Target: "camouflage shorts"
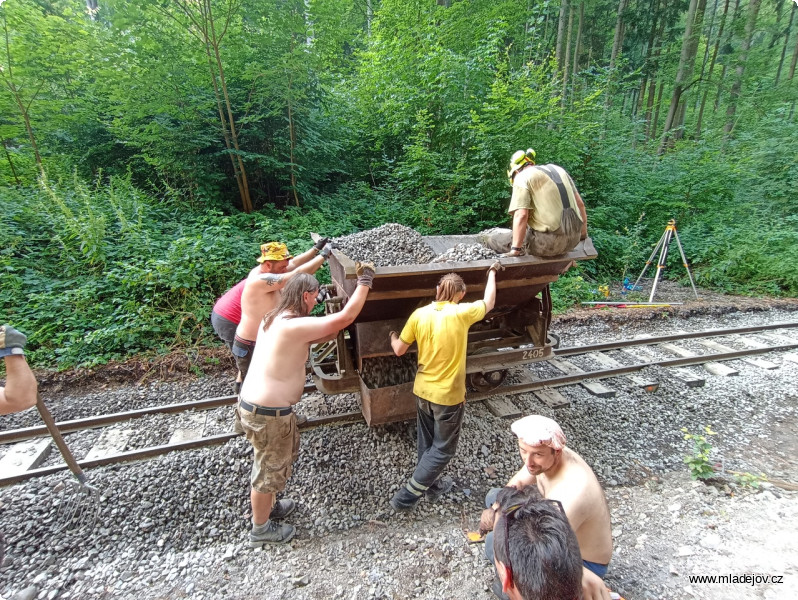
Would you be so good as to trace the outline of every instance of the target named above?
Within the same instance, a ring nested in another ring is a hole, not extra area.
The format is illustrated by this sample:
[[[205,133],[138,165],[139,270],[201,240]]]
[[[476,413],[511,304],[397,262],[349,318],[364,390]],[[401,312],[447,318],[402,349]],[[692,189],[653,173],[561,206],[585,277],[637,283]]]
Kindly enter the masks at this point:
[[[246,437],[253,446],[254,456],[251,477],[251,487],[260,493],[275,493],[284,490],[287,480],[292,475],[292,466],[298,457],[299,441],[299,433],[296,424],[296,416],[294,412],[284,416],[276,416],[256,415],[248,411],[235,408]]]

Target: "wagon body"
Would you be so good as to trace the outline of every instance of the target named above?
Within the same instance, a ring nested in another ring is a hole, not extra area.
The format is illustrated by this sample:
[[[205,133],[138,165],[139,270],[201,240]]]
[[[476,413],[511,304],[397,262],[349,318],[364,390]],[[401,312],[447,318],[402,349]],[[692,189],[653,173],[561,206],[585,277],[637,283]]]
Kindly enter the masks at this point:
[[[331,344],[313,349],[311,356],[311,366],[317,387],[324,393],[360,392],[363,413],[370,426],[410,418],[415,415],[415,402],[412,393],[412,381],[376,387],[367,385],[361,375],[369,359],[394,356],[389,341],[389,331],[399,331],[414,310],[434,300],[435,288],[442,275],[453,272],[461,276],[466,284],[466,302],[483,298],[489,265],[493,259],[465,262],[449,262],[377,267],[372,287],[364,306],[354,323]],[[551,301],[549,286],[576,261],[595,258],[597,254],[591,240],[587,238],[569,253],[550,258],[531,256],[501,259],[505,269],[498,274],[495,307],[484,320],[472,326],[469,332],[466,369],[471,387],[483,392],[499,385],[508,367],[549,358],[556,343],[549,337],[548,330],[551,319]],[[329,262],[335,298],[327,301],[327,311],[336,311],[353,294],[357,285],[354,260],[334,249]],[[477,236],[427,236],[422,239],[438,254],[460,244],[478,244]]]

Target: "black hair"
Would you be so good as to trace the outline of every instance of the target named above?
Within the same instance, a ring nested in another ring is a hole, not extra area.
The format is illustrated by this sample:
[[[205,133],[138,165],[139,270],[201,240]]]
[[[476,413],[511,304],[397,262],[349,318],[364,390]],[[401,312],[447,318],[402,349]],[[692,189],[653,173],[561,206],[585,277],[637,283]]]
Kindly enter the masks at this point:
[[[496,499],[503,513],[494,530],[494,555],[498,561],[511,566],[513,585],[524,600],[582,600],[582,564],[578,541],[559,502],[543,499],[535,486],[528,486],[520,491],[513,488],[504,488]],[[506,519],[509,538],[509,546],[505,541],[505,523]],[[507,547],[510,555],[508,560]]]

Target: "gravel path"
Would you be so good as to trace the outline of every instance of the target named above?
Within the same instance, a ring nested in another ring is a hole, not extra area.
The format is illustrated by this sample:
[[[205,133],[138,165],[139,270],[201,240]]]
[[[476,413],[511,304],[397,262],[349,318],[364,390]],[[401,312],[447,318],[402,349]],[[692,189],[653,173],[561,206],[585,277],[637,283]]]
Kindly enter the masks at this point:
[[[135,464],[90,470],[89,481],[102,491],[99,526],[56,535],[52,518],[64,492],[52,492],[62,477],[55,476],[0,489],[1,528],[9,544],[0,571],[0,598],[13,599],[291,598],[490,599],[491,568],[481,560],[482,545],[468,545],[462,532],[476,527],[485,490],[506,481],[520,465],[509,423],[493,416],[483,404],[469,405],[458,455],[447,470],[458,485],[435,505],[424,501],[412,515],[395,515],[387,501],[414,466],[414,427],[412,422],[369,428],[363,423],[303,431],[299,460],[286,492],[300,504],[291,519],[299,534],[289,546],[250,551],[245,545],[249,524],[248,484],[251,450],[241,438],[216,448],[185,452]],[[736,361],[728,363],[741,371],[737,377],[713,377],[698,367],[688,368],[707,377],[704,388],[689,388],[660,368],[645,373],[661,382],[658,392],[649,395],[621,377],[606,383],[618,391],[616,398],[600,399],[577,387],[559,388],[572,402],[569,408],[550,410],[529,393],[509,397],[523,412],[550,415],[563,426],[571,446],[592,465],[606,489],[612,515],[615,551],[607,583],[629,600],[663,598],[793,598],[798,587],[797,493],[770,485],[757,489],[719,482],[718,487],[691,481],[681,457],[689,450],[679,429],[698,432],[707,424],[715,429],[713,458],[732,471],[765,473],[773,480],[797,481],[796,452],[798,366],[781,355],[767,357],[780,367],[771,372]],[[563,319],[552,327],[566,346],[629,336],[798,320],[798,313],[780,309],[681,318],[669,315],[625,322],[598,312],[582,319]],[[65,394],[47,399],[57,419],[228,394],[230,379],[209,377],[186,383],[160,383],[74,396]],[[695,584],[687,579],[692,574],[741,574],[747,572],[784,575],[784,584]],[[306,412],[352,410],[355,396],[324,398],[316,394],[304,400]],[[134,422],[138,444],[163,436],[155,420]],[[4,429],[39,423],[35,413],[3,418]],[[217,431],[226,428],[230,409],[221,409],[208,419]],[[532,375],[545,367],[533,364]]]

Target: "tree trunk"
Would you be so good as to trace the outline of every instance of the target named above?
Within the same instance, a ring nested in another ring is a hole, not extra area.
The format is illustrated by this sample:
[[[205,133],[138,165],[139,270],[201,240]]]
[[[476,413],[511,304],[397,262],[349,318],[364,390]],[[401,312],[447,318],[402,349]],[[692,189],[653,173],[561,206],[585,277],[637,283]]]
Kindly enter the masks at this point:
[[[651,133],[651,138],[655,137],[657,129],[660,112],[662,104],[662,100],[664,88],[664,82],[660,81],[659,84],[659,90],[657,98],[654,119],[652,124]]]
[[[741,48],[735,75],[735,80],[730,91],[730,102],[726,112],[727,120],[724,130],[724,134],[728,135],[732,132],[734,127],[737,104],[741,93],[744,73],[758,14],[759,9],[761,5],[761,0],[750,0],[748,16],[746,20],[744,41]]]
[[[3,146],[7,160],[16,184],[21,186],[21,182],[18,176],[10,154],[8,150],[7,140],[3,139]]]
[[[717,14],[718,4],[719,0],[714,0],[712,15],[706,34],[707,43],[705,44],[705,48],[698,80],[701,86],[705,86],[705,81],[704,77],[708,65],[712,35],[714,29],[715,21]],[[696,100],[695,110],[698,110],[700,106],[700,92]]]
[[[569,74],[570,57],[571,35],[574,9],[571,5],[569,8],[569,15],[567,27],[567,32],[565,46],[565,54],[563,62],[563,80],[561,102],[561,107],[564,111],[566,103],[567,89]]]
[[[649,77],[652,71],[652,56],[654,52],[654,45],[657,38],[657,28],[659,16],[660,0],[657,0],[654,9],[654,15],[652,22],[646,49],[645,67],[642,80],[640,87],[638,99],[638,103],[635,110],[635,114],[638,114],[642,108],[645,95]]]
[[[572,73],[574,77],[578,71],[578,66],[579,54],[581,50],[581,42],[583,30],[584,10],[584,1],[579,3],[579,16],[577,34],[575,44]]]
[[[622,47],[623,29],[623,12],[628,0],[619,0],[617,12],[616,24],[608,71],[608,77],[606,85],[603,124],[601,137],[603,138],[607,131],[609,114],[612,104],[613,96],[615,89],[614,83],[615,77],[614,69],[617,57]]]
[[[623,28],[623,12],[626,6],[627,0],[619,0],[615,30],[609,65],[610,72],[615,66],[616,60],[622,46]]]
[[[698,0],[698,5],[693,26],[693,34],[691,38],[691,45],[689,50],[690,58],[690,63],[688,69],[689,77],[692,78],[695,67],[695,62],[697,58],[697,53],[703,27],[703,20],[705,13],[707,0]],[[684,100],[680,109],[677,113],[677,117],[672,127],[675,139],[681,139],[684,135],[684,127],[686,112],[686,100]],[[689,87],[700,82],[700,78],[689,83],[682,91],[682,97]]]
[[[707,98],[709,91],[709,84],[712,80],[712,76],[725,26],[730,0],[725,0],[724,8],[711,58],[707,76],[707,83],[705,84],[700,106],[697,120],[696,131],[696,137],[700,137],[704,112]]]
[[[241,156],[235,123],[226,83],[220,49],[220,45],[233,12],[228,12],[222,32],[217,35],[211,4],[211,0],[174,0],[174,3],[189,20],[187,27],[190,33],[202,43],[207,58],[225,145],[228,151],[239,192],[244,212],[250,213],[253,209],[249,191],[246,170]],[[183,25],[169,10],[169,5],[164,5],[159,8],[165,15]],[[239,9],[240,5],[229,4],[230,11]]]
[[[740,0],[735,0],[735,8],[729,29],[726,41],[726,46],[730,47],[733,35],[734,28],[733,25],[738,21],[740,10]],[[717,112],[720,105],[720,100],[723,89],[723,85],[718,85],[718,89],[714,104],[713,111]],[[724,61],[720,79],[719,80],[721,83],[725,81],[728,68],[728,61]]]
[[[794,76],[796,68],[796,64],[798,61],[798,38],[796,38],[796,44],[792,58],[789,73],[788,80],[792,80]]]
[[[287,105],[288,113],[289,135],[289,151],[290,173],[291,186],[296,206],[300,207],[300,202],[297,189],[296,164],[294,158],[296,143],[295,127],[294,122],[291,98],[292,76],[289,74],[288,83]]]
[[[660,154],[664,152],[671,142],[670,132],[677,118],[679,104],[684,87],[691,75],[692,58],[690,54],[691,49],[697,47],[693,44],[694,30],[694,24],[699,0],[690,0],[690,3],[686,20],[684,36],[682,42],[681,54],[671,100],[663,131],[662,139],[659,149]]]
[[[241,156],[237,132],[226,83],[223,66],[220,54],[219,47],[220,39],[217,39],[210,5],[210,0],[206,0],[208,8],[208,13],[214,42],[213,43],[214,55],[219,76],[225,105],[227,112],[231,139],[236,152],[235,158],[238,166],[237,177],[241,182],[240,186],[243,191],[242,200],[242,207],[244,212],[248,213],[252,212],[253,208],[249,191],[246,170]]]
[[[612,102],[612,95],[614,91],[614,87],[612,83],[614,79],[614,70],[618,54],[620,53],[622,47],[623,29],[623,12],[626,6],[627,0],[619,0],[617,12],[616,24],[608,71],[608,78],[605,102],[605,129],[606,127],[606,114],[610,109]]]
[[[784,42],[775,80],[775,85],[778,86],[779,81],[787,51],[793,20],[796,10],[798,10],[798,4],[793,4],[790,12],[790,16],[784,37]]]
[[[557,37],[555,50],[555,54],[558,70],[562,70],[563,66],[563,46],[566,24],[566,20],[569,10],[569,4],[568,0],[562,0],[560,10],[559,16]]]
[[[35,160],[41,176],[45,176],[41,157],[31,123],[29,110],[31,105],[38,95],[45,82],[41,81],[37,89],[31,96],[27,104],[23,100],[22,96],[14,80],[10,47],[8,26],[5,16],[5,12],[3,12],[3,23],[4,40],[6,59],[6,69],[0,68],[0,78],[10,91],[24,124],[34,154]]]

